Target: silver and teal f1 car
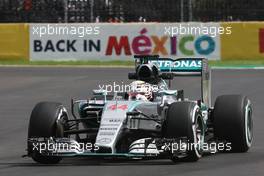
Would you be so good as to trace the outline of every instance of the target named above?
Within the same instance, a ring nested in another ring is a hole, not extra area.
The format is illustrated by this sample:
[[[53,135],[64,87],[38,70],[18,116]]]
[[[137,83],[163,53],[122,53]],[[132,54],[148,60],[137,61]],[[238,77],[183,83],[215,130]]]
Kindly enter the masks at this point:
[[[34,108],[31,114],[28,131],[27,148],[27,155],[37,162],[51,164],[58,163],[62,158],[75,156],[113,158],[119,157],[132,158],[145,158],[162,159],[167,158],[173,161],[196,161],[202,157],[203,153],[208,152],[214,153],[218,151],[227,152],[246,152],[251,146],[253,137],[252,132],[252,106],[250,100],[244,95],[222,95],[217,98],[213,108],[211,104],[211,72],[206,58],[182,58],[178,59],[162,58],[158,56],[135,56],[136,71],[128,75],[130,80],[140,80],[157,87],[157,91],[153,92],[152,99],[148,101],[140,99],[130,99],[127,92],[121,92],[109,94],[104,90],[93,90],[94,97],[87,100],[72,100],[70,114],[61,103],[51,102],[40,102]],[[201,98],[197,100],[190,100],[184,97],[184,90],[170,90],[170,82],[177,76],[196,76],[201,77]]]

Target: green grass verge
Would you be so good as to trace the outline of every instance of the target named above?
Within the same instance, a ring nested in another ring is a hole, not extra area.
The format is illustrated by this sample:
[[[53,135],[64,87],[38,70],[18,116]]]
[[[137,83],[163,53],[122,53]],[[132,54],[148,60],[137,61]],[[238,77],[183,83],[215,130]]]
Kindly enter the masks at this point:
[[[222,61],[209,61],[210,66],[221,67],[263,67],[264,65],[264,60],[254,60],[251,59],[247,60],[230,60],[226,61],[228,60]]]
[[[107,66],[111,67],[112,66],[134,66],[134,62],[132,61],[120,61],[116,60],[110,61],[100,61],[96,60],[86,61],[37,61],[17,60],[6,60],[0,59],[0,65],[21,65],[21,66],[25,65],[40,66]],[[263,67],[264,65],[264,60],[252,60],[248,59],[250,60],[238,60],[218,61],[209,61],[210,66],[223,67]]]
[[[117,60],[109,61],[100,61],[96,60],[84,61],[35,61],[17,60],[0,60],[0,65],[34,65],[38,66],[38,65],[42,66],[46,65],[55,66],[133,66],[135,62],[131,61],[121,61]]]

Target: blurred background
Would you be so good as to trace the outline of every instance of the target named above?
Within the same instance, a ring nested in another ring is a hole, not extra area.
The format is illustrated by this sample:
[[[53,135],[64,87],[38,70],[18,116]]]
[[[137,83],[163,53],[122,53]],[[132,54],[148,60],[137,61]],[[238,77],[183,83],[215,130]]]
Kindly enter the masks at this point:
[[[23,22],[48,23],[99,22],[176,22],[197,21],[201,22],[218,21],[260,21],[264,19],[264,1],[258,0],[146,0],[142,1],[138,0],[0,0],[0,22]]]

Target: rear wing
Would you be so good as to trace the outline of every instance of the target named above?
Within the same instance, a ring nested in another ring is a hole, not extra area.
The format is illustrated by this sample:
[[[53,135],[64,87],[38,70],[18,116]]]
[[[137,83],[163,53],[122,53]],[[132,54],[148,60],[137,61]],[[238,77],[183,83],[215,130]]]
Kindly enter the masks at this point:
[[[161,75],[164,74],[170,75],[169,77],[174,78],[172,77],[179,76],[197,76],[201,77],[201,91],[202,101],[208,106],[206,107],[211,107],[211,70],[208,64],[208,59],[204,58],[179,58],[175,59],[169,58],[161,58],[157,55],[153,55],[155,56],[135,56],[135,62],[136,66],[140,64],[153,64],[157,66]]]

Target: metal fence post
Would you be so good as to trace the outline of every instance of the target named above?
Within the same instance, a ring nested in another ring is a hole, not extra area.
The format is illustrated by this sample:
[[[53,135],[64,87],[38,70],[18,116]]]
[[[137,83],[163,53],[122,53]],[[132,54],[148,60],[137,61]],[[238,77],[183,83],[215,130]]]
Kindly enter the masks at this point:
[[[68,0],[64,0],[64,22],[67,23],[68,23]]]
[[[192,6],[192,0],[189,0],[188,3],[188,8],[189,14],[188,17],[189,15],[188,21],[192,21],[193,19]]]
[[[94,0],[90,0],[90,22],[94,22]]]
[[[184,20],[184,0],[180,0],[180,19],[182,23]]]

